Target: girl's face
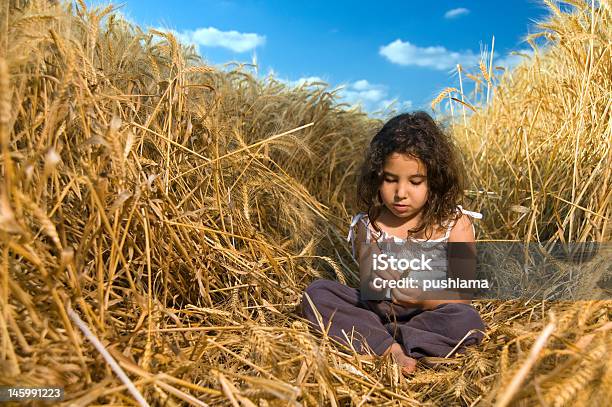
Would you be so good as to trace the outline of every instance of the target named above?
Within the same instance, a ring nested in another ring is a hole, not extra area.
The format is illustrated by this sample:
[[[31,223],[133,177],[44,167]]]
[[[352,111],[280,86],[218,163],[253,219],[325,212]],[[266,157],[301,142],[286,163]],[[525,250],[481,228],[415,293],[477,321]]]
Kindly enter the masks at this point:
[[[383,168],[383,181],[379,189],[380,196],[385,207],[394,215],[401,218],[412,218],[418,214],[424,206],[427,201],[428,196],[427,169],[424,163],[419,159],[407,154],[393,153],[386,158]]]

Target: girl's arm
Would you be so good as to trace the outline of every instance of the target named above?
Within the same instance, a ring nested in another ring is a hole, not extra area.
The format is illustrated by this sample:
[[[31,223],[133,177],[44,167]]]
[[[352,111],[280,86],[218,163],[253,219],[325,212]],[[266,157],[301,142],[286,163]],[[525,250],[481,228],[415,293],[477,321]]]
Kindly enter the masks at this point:
[[[363,251],[363,245],[368,244],[367,239],[367,234],[366,227],[363,221],[361,220],[357,222],[354,228],[354,236],[355,256],[354,258],[358,264],[359,268],[360,280],[361,287],[363,290],[365,282],[370,279],[368,271],[368,264],[366,263],[370,259],[362,258],[368,254]]]
[[[383,254],[375,239],[367,240],[367,227],[362,221],[358,221],[354,228],[355,258],[359,266],[360,284],[362,299],[384,299],[387,288],[381,288],[373,286],[373,281],[375,277],[380,277],[387,280],[395,280],[400,277],[400,273],[388,271],[385,272],[372,270],[372,255],[376,254],[378,255]]]
[[[371,259],[369,256],[374,253],[380,254],[379,250],[377,250],[377,246],[367,239],[367,228],[363,221],[359,221],[355,226],[354,232],[355,244],[355,259],[359,266],[360,282],[360,286],[363,295],[366,291],[365,290],[371,294],[375,292],[382,292],[382,290],[374,287],[372,283],[373,274],[371,268]]]

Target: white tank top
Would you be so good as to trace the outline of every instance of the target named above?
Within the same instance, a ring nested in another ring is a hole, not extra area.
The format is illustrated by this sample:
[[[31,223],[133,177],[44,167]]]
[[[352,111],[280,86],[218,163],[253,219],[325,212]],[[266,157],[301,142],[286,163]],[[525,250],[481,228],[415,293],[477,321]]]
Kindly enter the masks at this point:
[[[448,265],[447,261],[445,244],[437,244],[431,245],[427,244],[419,247],[421,254],[425,249],[428,253],[428,257],[432,259],[430,264],[432,271],[410,271],[408,276],[417,280],[422,279],[433,281],[436,280],[444,280],[447,276],[447,271]],[[407,240],[387,234],[384,230],[380,235],[377,231],[370,229],[370,222],[366,213],[362,212],[353,217],[347,238],[352,244],[352,248],[353,258],[355,258],[355,235],[354,228],[359,221],[362,221],[366,227],[367,234],[366,241],[370,241],[371,232],[378,235],[377,241],[385,241],[397,243],[403,243]],[[453,219],[449,222],[445,235],[437,239],[418,239],[410,237],[409,240],[415,242],[447,242],[452,229],[455,224],[455,220]],[[482,219],[483,215],[481,213],[468,211],[458,205],[457,210],[470,216],[477,219]],[[402,256],[408,258],[415,257],[411,252],[410,246],[405,246],[402,250]],[[386,298],[391,298],[390,288],[388,288],[386,294]],[[472,225],[475,235],[475,230],[473,224]]]
[[[364,212],[360,212],[352,218],[347,239],[352,245],[352,249],[353,257],[355,257],[355,235],[354,228],[359,221],[363,222],[366,228],[367,235],[366,240],[368,242],[370,241],[372,233],[379,235],[376,241],[380,241],[392,239],[393,242],[400,243],[407,241],[395,236],[390,235],[384,231],[380,234],[371,228],[368,215]],[[455,222],[454,218],[448,225],[445,235],[443,237],[436,239],[419,239],[410,237],[409,240],[417,242],[447,242]],[[465,210],[461,205],[457,205],[457,210],[474,218],[482,220],[483,216],[481,213]],[[473,223],[472,227],[475,235],[475,229]]]

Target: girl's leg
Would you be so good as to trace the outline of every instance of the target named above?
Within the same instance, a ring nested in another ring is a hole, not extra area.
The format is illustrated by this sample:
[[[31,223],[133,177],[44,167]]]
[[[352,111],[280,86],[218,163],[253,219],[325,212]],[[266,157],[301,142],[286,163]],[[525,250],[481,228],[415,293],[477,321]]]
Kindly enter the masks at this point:
[[[365,353],[365,343],[379,356],[385,354],[395,341],[383,324],[380,317],[375,313],[367,309],[367,305],[360,299],[359,291],[335,281],[320,279],[311,283],[306,289],[301,302],[301,312],[317,330],[321,329],[315,313],[306,296],[308,295],[322,319],[323,329],[327,329],[330,323],[328,335],[344,344],[348,344],[347,337],[352,340],[352,344],[358,352]]]
[[[460,352],[464,351],[466,346],[479,344],[483,337],[482,332],[474,332],[464,339],[468,332],[474,329],[485,331],[485,326],[477,310],[471,305],[459,303],[448,303],[439,306],[432,310],[424,311],[406,322],[395,325],[391,322],[385,326],[392,332],[396,328],[396,339],[404,348],[407,355],[414,358],[426,356],[446,357],[461,341],[461,346],[456,350]]]

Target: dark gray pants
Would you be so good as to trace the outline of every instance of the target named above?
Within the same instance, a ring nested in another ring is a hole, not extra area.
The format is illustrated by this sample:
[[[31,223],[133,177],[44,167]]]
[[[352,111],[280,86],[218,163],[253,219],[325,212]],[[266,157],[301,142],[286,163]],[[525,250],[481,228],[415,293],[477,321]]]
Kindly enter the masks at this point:
[[[362,301],[358,290],[331,280],[318,279],[311,283],[305,291],[300,308],[302,314],[316,329],[320,330],[319,324],[312,308],[305,295],[307,294],[322,317],[324,329],[328,329],[328,335],[346,345],[350,341],[358,352],[365,353],[366,344],[376,355],[381,355],[396,341],[403,347],[406,354],[414,358],[426,356],[446,357],[471,329],[484,331],[485,327],[481,317],[473,306],[460,303],[447,303],[430,310],[403,307],[388,301]],[[463,352],[466,346],[480,343],[483,337],[482,332],[474,332],[465,339],[456,351]]]

